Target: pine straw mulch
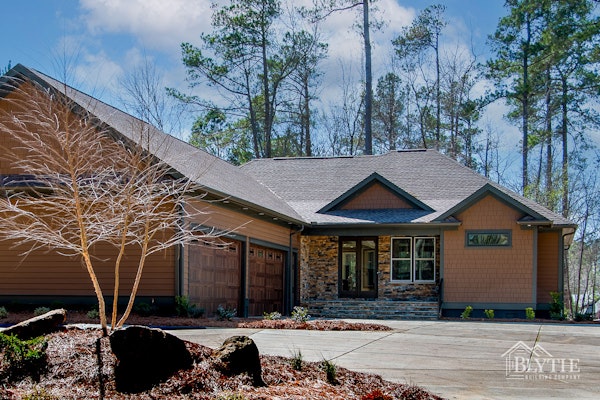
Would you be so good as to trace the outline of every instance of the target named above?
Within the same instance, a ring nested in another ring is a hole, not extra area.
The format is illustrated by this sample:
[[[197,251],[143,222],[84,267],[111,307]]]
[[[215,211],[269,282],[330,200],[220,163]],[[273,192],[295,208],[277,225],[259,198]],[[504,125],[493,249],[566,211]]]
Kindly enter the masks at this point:
[[[380,324],[350,322],[339,320],[311,320],[307,322],[297,322],[289,318],[277,320],[268,320],[252,318],[235,318],[230,321],[219,321],[214,318],[203,318],[199,319],[164,316],[143,316],[131,314],[126,321],[127,325],[139,325],[164,328],[173,327],[212,327],[235,328],[268,329],[293,329],[347,331],[388,331],[393,329],[388,326]],[[68,311],[66,324],[99,324],[98,319],[88,318],[85,312],[77,311]],[[7,318],[0,319],[0,323],[6,325],[15,324],[33,317],[33,312],[10,312]]]
[[[251,385],[251,380],[246,374],[227,378],[214,368],[210,348],[190,342],[185,342],[194,359],[194,368],[178,372],[166,381],[146,392],[135,394],[126,394],[116,392],[113,371],[115,360],[107,338],[101,338],[103,397],[100,393],[98,359],[95,349],[96,341],[100,336],[99,330],[93,329],[84,330],[71,328],[47,336],[48,342],[48,368],[37,383],[28,378],[10,383],[0,381],[0,399],[14,400],[24,398],[47,399],[220,399],[337,399],[344,400],[382,397],[365,397],[377,389],[384,393],[388,399],[441,399],[418,387],[388,382],[376,375],[353,372],[343,368],[337,368],[337,385],[327,383],[325,373],[320,367],[320,363],[304,362],[301,371],[294,370],[287,358],[271,356],[261,356],[262,372],[266,387],[256,388]]]

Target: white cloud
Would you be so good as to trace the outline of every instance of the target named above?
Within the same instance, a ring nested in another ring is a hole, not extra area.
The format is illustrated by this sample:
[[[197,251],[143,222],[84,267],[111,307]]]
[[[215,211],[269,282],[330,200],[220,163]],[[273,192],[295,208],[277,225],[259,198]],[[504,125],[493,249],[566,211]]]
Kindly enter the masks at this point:
[[[196,41],[202,32],[210,30],[211,15],[210,2],[206,1],[171,0],[167,1],[161,0],[79,0],[84,12],[84,19],[90,32],[95,34],[110,33],[125,33],[133,35],[142,47],[167,52],[178,52],[180,43],[186,41]]]

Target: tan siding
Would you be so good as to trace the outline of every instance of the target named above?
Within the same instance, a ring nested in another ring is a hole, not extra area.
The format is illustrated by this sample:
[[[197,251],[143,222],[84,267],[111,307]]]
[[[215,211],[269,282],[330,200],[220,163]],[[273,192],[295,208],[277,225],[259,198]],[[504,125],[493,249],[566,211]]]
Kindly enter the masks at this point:
[[[24,259],[18,249],[11,248],[10,243],[6,241],[0,241],[0,295],[26,295],[83,296],[94,295],[92,284],[88,274],[79,257],[65,257],[53,252],[35,251]],[[138,295],[143,296],[175,296],[175,275],[174,248],[169,250],[151,255],[146,262]],[[111,252],[109,245],[96,245],[93,251],[96,257],[94,261],[96,272],[105,295],[112,295],[114,278],[114,266],[113,261],[116,256],[115,252]],[[138,259],[135,255],[140,252],[129,251],[123,262],[121,277],[121,295],[127,295],[131,289],[136,272]]]
[[[12,151],[16,154],[25,157],[25,153],[23,149],[19,149],[17,145],[18,143],[12,136],[4,132],[0,132],[0,150],[4,156],[0,158],[0,174],[18,174],[23,172],[15,169],[10,159],[3,154],[7,154],[8,149],[14,149]],[[17,96],[16,92],[10,92],[4,99],[0,99],[0,117],[9,112],[15,109],[14,104],[11,102],[17,99],[21,100],[22,96]],[[24,88],[32,86],[28,83],[22,86]],[[4,121],[9,127],[12,123]]]
[[[369,187],[355,197],[343,204],[340,208],[345,210],[354,209],[398,209],[413,208],[408,202],[378,183]]]
[[[456,216],[463,224],[455,231],[447,231],[444,235],[444,301],[449,302],[514,303],[531,303],[533,299],[533,230],[522,230],[516,222],[522,217],[521,213],[489,195],[476,203],[464,212]],[[470,248],[465,246],[465,230],[484,230],[486,229],[506,229],[512,231],[512,246],[508,248]]]
[[[218,206],[218,203],[212,203],[202,202],[197,200],[192,202],[196,208],[205,212],[205,215],[197,216],[194,222],[198,223],[202,225],[232,232],[237,234],[251,237],[253,239],[257,239],[284,246],[289,246],[289,240],[290,228],[277,225],[248,215],[227,209]]]
[[[558,287],[559,275],[559,244],[560,234],[557,230],[550,232],[541,232],[538,236],[538,254],[537,277],[537,303],[549,303],[551,300],[550,291],[559,291]]]

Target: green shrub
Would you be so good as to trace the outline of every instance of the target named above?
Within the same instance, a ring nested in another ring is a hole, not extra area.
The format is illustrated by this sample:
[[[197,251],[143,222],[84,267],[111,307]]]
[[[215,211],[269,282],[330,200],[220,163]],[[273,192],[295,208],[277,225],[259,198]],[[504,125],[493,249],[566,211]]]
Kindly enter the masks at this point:
[[[311,317],[308,313],[308,308],[297,306],[295,306],[291,314],[292,321],[293,320],[297,322],[307,322]]]
[[[527,307],[525,310],[526,319],[528,320],[532,320],[535,319],[535,312],[532,307]]]
[[[578,312],[578,313],[575,314],[574,319],[574,320],[578,322],[585,321],[592,321],[593,319],[593,315],[591,314],[587,314]]]
[[[9,314],[8,313],[7,309],[4,307],[0,307],[0,319],[2,319],[7,318]]]
[[[221,321],[227,320],[229,321],[233,319],[237,315],[237,311],[236,308],[228,307],[230,306],[224,307],[221,305],[219,305],[216,311],[216,315],[218,320]]]
[[[489,320],[494,319],[494,310],[492,309],[486,309],[485,308],[484,313]]]
[[[47,359],[46,354],[47,342],[44,337],[40,337],[28,340],[21,340],[17,337],[13,335],[6,335],[0,332],[0,352],[3,353],[1,364],[6,368],[2,372],[10,379],[18,379],[25,376],[30,376],[37,381],[46,366]]]
[[[463,312],[461,314],[461,319],[469,319],[471,315],[473,309],[472,306],[467,306]]]
[[[299,349],[297,352],[294,351],[290,360],[290,364],[293,369],[297,371],[302,371],[303,359],[302,353]]]
[[[274,311],[275,312],[267,313],[263,313],[263,318],[266,320],[280,320],[282,317],[281,313]]]
[[[134,313],[135,313],[140,316],[146,317],[152,315],[156,313],[157,309],[156,307],[148,303],[144,302],[140,302],[135,305],[133,309]]]
[[[187,318],[199,318],[203,316],[205,311],[203,308],[198,308],[195,304],[191,304],[186,296],[175,296],[175,311],[177,316]]]
[[[548,306],[550,306],[549,310],[551,319],[558,320],[564,320],[564,304],[562,300],[562,292],[549,292],[552,299]]]
[[[50,311],[51,311],[49,307],[37,307],[34,311],[34,316],[39,316],[44,314]]]
[[[326,376],[327,382],[333,385],[337,385],[338,384],[337,377],[337,365],[331,361],[329,360],[324,359],[321,363],[321,368],[326,374]]]
[[[99,319],[99,313],[98,309],[94,308],[87,312],[86,316],[91,319],[95,319],[93,320]]]

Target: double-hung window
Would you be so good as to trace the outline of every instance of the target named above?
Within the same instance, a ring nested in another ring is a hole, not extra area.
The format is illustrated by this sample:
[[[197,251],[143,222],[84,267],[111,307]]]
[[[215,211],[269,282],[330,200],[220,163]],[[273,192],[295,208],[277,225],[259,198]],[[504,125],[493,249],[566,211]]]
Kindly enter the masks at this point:
[[[435,281],[435,238],[431,237],[399,237],[391,239],[391,280],[395,281],[425,283],[430,283]]]

